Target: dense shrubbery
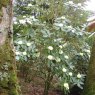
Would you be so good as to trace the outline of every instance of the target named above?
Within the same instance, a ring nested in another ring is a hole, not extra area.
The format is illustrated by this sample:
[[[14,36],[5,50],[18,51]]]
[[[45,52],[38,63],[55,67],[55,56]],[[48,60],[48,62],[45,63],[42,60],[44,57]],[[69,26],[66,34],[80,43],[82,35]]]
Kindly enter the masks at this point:
[[[64,4],[66,9],[65,9],[63,13],[62,12],[60,8],[64,8],[62,4],[59,8],[57,4],[57,6],[58,10],[56,8],[55,12],[60,12],[58,13],[51,13],[54,12],[54,6],[48,1],[45,3],[40,2],[40,5],[39,3],[34,1],[24,2],[19,1],[19,4],[17,2],[17,6],[21,5],[21,9],[16,11],[17,14],[15,15],[14,22],[14,31],[15,37],[14,41],[16,50],[16,57],[17,61],[21,62],[20,66],[21,70],[25,72],[26,70],[26,75],[31,73],[36,70],[36,75],[44,79],[45,85],[44,95],[47,95],[51,83],[53,79],[53,78],[57,78],[57,86],[60,86],[63,90],[64,88],[65,93],[69,92],[69,89],[76,85],[82,89],[84,78],[85,76],[88,63],[90,54],[90,47],[86,41],[86,40],[88,36],[84,31],[85,25],[83,25],[83,22],[79,21],[73,21],[74,19],[69,15],[69,11],[68,14],[64,15],[66,11],[70,7],[72,12],[74,8],[75,9],[78,10],[80,9],[81,15],[80,13],[80,18],[81,20],[81,16],[86,17],[86,11],[84,15],[81,13],[85,12],[81,9],[82,6],[81,3],[75,3],[75,4],[71,1],[65,2]],[[53,0],[51,0],[51,2],[56,4]],[[57,2],[61,4],[61,0]],[[21,12],[21,15],[18,15],[19,12]],[[57,15],[56,16],[56,17],[53,16]]]

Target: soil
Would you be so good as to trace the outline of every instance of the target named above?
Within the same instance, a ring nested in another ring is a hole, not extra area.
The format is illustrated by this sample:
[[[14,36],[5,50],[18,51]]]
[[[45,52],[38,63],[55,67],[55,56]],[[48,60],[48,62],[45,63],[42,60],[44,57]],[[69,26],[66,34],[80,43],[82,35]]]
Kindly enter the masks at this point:
[[[21,84],[20,82],[21,86],[22,95],[43,95],[44,87],[40,85],[35,85],[35,84],[31,82],[29,83],[23,81],[25,80],[21,80]],[[51,89],[50,88],[49,93],[48,95],[62,95],[62,93],[63,92],[59,91],[53,89]]]
[[[25,82],[22,78],[20,82],[21,87],[22,95],[43,95],[44,88],[43,85],[37,84],[30,82],[31,83]],[[49,91],[49,94],[47,95],[64,95],[62,91],[58,89],[53,89],[52,87]],[[76,86],[71,90],[69,95],[80,95],[81,91],[81,90],[77,87]]]

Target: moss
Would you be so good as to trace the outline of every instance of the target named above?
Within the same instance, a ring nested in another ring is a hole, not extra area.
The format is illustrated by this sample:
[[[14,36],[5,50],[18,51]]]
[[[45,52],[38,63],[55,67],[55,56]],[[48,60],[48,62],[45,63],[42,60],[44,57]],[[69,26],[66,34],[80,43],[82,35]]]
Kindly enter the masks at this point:
[[[21,95],[19,93],[18,82],[16,72],[16,71],[15,56],[13,50],[12,51],[13,48],[11,42],[11,37],[10,39],[7,35],[5,43],[2,45],[0,45],[0,72],[2,72],[2,74],[6,73],[9,75],[7,77],[2,80],[0,80],[0,95]],[[0,0],[0,19],[2,22],[2,14],[3,16],[2,11],[2,7],[7,7],[8,4],[11,3],[11,0]],[[2,68],[6,63],[8,67],[8,70],[4,68]],[[7,34],[8,30],[3,30],[5,31],[1,31],[2,33],[6,31]]]
[[[95,38],[94,36],[94,40],[92,48],[90,62],[89,63],[88,72],[85,85],[83,95],[95,95]]]
[[[0,7],[1,9],[3,5],[5,7],[9,4],[10,0],[0,0]]]
[[[9,80],[3,80],[3,83],[0,79],[0,95],[4,95],[2,94],[7,95],[21,95],[17,92],[19,92],[18,83],[16,72],[15,70],[16,70],[15,60],[15,56],[12,50],[12,47],[10,43],[10,39],[8,38],[7,38],[4,44],[5,45],[0,46],[0,72],[7,72],[9,76],[8,79]],[[4,64],[8,64],[8,70],[6,70],[2,69],[2,67]]]
[[[85,86],[86,86],[86,88],[83,93],[82,95],[95,95],[95,82],[94,84],[92,80],[92,83],[91,80],[89,84],[88,82]]]
[[[3,17],[2,13],[2,10],[0,6],[0,23],[2,20],[2,15]]]
[[[2,15],[3,17],[2,11],[2,7],[7,7],[8,3],[9,5],[10,0],[0,0],[0,23],[2,20]]]
[[[1,86],[4,88],[8,88],[8,80],[3,79],[0,83],[0,87]]]

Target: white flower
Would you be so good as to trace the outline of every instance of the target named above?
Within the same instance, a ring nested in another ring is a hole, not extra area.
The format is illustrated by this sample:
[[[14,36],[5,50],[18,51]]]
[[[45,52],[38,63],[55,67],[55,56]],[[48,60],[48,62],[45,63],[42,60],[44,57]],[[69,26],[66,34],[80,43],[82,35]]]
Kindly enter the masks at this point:
[[[81,3],[78,3],[78,6],[81,6]]]
[[[53,50],[53,47],[51,46],[48,47],[49,50]]]
[[[14,24],[18,24],[18,22],[16,21],[14,21]]]
[[[62,19],[66,19],[63,15],[61,18]]]
[[[20,52],[18,51],[15,52],[16,55],[20,55]]]
[[[27,55],[27,53],[25,52],[23,52],[23,55]]]
[[[67,45],[67,43],[63,44],[63,47],[66,47]]]
[[[82,16],[84,14],[79,14]]]
[[[22,24],[26,24],[26,20],[19,20],[19,23]]]
[[[68,83],[64,83],[64,87],[68,90],[69,90],[69,84]]]
[[[90,50],[85,49],[85,52],[90,53]]]
[[[36,21],[37,21],[39,20],[34,17],[36,16],[31,16],[30,19],[35,22]]]
[[[52,55],[48,55],[48,59],[51,60],[55,59],[54,58]]]
[[[68,3],[70,4],[74,4],[73,1],[69,1]]]
[[[65,72],[68,70],[65,68],[63,68],[62,71]]]
[[[32,4],[28,4],[28,7],[34,6]]]
[[[23,16],[23,18],[26,18],[26,16]]]
[[[62,50],[62,45],[60,45],[59,46]]]
[[[90,55],[87,56],[90,58]]]
[[[35,19],[35,16],[31,16],[30,19]]]
[[[33,23],[29,20],[27,20],[27,23],[31,24]]]
[[[31,46],[31,43],[27,43],[27,46]]]
[[[61,60],[58,56],[56,59],[56,62],[60,62]]]
[[[72,76],[72,72],[69,72],[69,75]]]
[[[82,77],[80,73],[78,73],[77,76],[77,78],[81,78]]]
[[[68,26],[68,28],[72,29],[72,26]]]
[[[61,50],[59,50],[59,54],[63,54],[63,51]]]
[[[64,24],[60,23],[56,26],[63,27],[63,25]]]
[[[36,57],[39,57],[40,56],[40,52],[38,52],[37,54],[36,52]]]
[[[69,59],[69,57],[67,55],[63,56],[67,59]]]
[[[32,18],[26,18],[26,22],[30,24],[32,24],[31,19]]]
[[[75,33],[75,30],[72,30],[72,33]]]
[[[22,41],[18,41],[18,44],[22,44],[23,42]]]
[[[83,56],[83,53],[78,53],[82,56]]]

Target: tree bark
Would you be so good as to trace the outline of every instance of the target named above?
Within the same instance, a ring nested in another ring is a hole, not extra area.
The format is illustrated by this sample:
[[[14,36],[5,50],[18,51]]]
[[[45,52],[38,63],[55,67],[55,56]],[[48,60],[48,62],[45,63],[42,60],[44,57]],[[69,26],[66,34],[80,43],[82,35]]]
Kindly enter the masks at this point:
[[[12,0],[0,0],[0,95],[20,95],[19,93],[19,89],[17,77],[16,72],[16,67],[15,56],[13,48],[13,33],[12,18],[13,15],[12,10]]]
[[[87,76],[85,85],[83,95],[95,95],[95,38],[94,36],[94,40],[91,53],[90,62],[89,63]]]

